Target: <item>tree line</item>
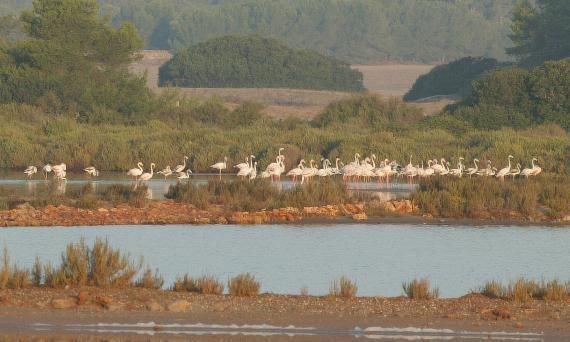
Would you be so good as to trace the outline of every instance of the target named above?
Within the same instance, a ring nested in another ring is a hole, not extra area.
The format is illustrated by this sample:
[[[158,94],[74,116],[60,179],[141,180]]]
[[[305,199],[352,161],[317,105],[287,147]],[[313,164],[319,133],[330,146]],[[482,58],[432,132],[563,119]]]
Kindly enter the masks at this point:
[[[222,36],[240,34],[253,34],[275,38],[294,48],[308,49],[352,63],[370,63],[388,61],[423,62],[445,62],[469,55],[506,59],[504,48],[509,42],[510,14],[514,5],[522,0],[364,0],[183,0],[99,0],[101,14],[112,18],[114,26],[120,26],[122,22],[129,21],[135,25],[147,48],[176,50]],[[13,8],[12,14],[18,13],[26,3],[31,7],[31,0],[15,1],[8,1],[5,6]],[[0,7],[0,15],[11,13],[9,11]]]

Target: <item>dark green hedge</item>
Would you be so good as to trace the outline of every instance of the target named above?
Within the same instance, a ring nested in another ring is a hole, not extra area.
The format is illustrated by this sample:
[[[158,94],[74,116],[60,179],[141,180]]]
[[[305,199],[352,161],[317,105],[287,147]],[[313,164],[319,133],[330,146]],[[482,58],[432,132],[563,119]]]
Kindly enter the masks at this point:
[[[349,65],[338,60],[322,56],[313,51],[292,49],[273,39],[264,38],[257,36],[227,36],[202,43],[176,53],[172,59],[160,68],[159,84],[163,86],[168,85],[187,87],[236,87],[294,88],[328,90],[357,91],[363,90],[362,75],[359,71],[351,69]]]

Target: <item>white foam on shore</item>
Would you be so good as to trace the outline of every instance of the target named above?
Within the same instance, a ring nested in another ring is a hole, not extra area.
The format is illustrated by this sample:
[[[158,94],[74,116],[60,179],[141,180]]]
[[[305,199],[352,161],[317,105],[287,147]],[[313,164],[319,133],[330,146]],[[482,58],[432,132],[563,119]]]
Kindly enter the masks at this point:
[[[492,331],[491,332],[485,331],[457,331],[449,329],[420,328],[414,327],[399,328],[397,327],[373,327],[363,328],[355,327],[354,331],[360,331],[365,333],[370,332],[383,332],[406,333],[438,334],[470,335],[499,336],[527,336],[538,337],[543,336],[543,333],[523,332]]]
[[[204,335],[253,336],[325,336],[329,334],[334,335],[338,334],[369,339],[396,339],[413,341],[420,340],[451,340],[455,339],[507,341],[541,341],[543,333],[496,331],[458,331],[450,329],[444,329],[411,327],[385,327],[375,326],[363,328],[357,327],[345,330],[338,330],[334,329],[329,332],[326,328],[304,327],[298,327],[294,325],[280,326],[265,324],[216,324],[194,323],[183,324],[179,323],[162,324],[153,322],[141,322],[137,323],[105,323],[83,324],[68,324],[64,325],[68,331],[80,331],[102,333],[127,333],[152,336],[161,334],[178,335],[189,335],[200,336]]]
[[[208,329],[220,329],[258,330],[317,330],[313,327],[297,327],[293,325],[285,326],[277,326],[265,324],[256,324],[258,325],[246,324],[242,325],[234,324],[225,325],[221,324],[206,324],[202,323],[182,324],[177,323],[171,324],[163,324],[152,322],[145,323],[107,323],[85,324],[66,324],[65,327],[75,327],[79,328],[84,327],[132,328],[173,328]]]

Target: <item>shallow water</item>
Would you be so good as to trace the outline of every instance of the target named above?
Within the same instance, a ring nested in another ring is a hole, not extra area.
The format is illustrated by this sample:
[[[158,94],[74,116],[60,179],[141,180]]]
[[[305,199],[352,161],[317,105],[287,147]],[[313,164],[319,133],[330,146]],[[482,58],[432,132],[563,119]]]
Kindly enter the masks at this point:
[[[307,287],[310,294],[320,295],[327,294],[331,280],[346,275],[358,283],[360,296],[397,296],[402,294],[401,282],[428,275],[433,285],[439,286],[442,297],[459,297],[489,280],[507,281],[523,276],[539,280],[557,278],[570,281],[570,229],[549,227],[505,227],[441,226],[397,224],[392,225],[374,224],[331,224],[326,225],[188,226],[114,226],[62,228],[0,228],[0,242],[8,247],[13,262],[30,267],[37,255],[44,261],[58,262],[65,245],[85,237],[89,243],[97,237],[107,238],[112,245],[120,247],[135,257],[144,256],[145,263],[160,270],[168,287],[180,275],[187,272],[193,275],[212,274],[224,281],[230,277],[243,272],[251,272],[262,281],[262,292],[298,294],[302,287]]]
[[[105,172],[99,177],[90,177],[82,173],[76,174],[68,173],[67,182],[57,182],[52,180],[52,174],[46,181],[42,174],[37,174],[29,180],[23,173],[11,171],[0,170],[0,186],[4,191],[18,196],[31,197],[50,193],[63,194],[75,191],[80,191],[83,187],[90,186],[94,192],[101,192],[111,185],[119,184],[136,186],[132,179],[120,172]],[[376,182],[364,183],[348,182],[347,187],[349,191],[368,193],[382,200],[400,199],[408,196],[414,187],[404,183],[395,182],[387,186]],[[162,175],[155,175],[152,180],[146,183],[148,190],[148,198],[153,199],[163,199],[170,186],[176,184],[178,180],[172,176],[165,179]],[[215,174],[195,174],[188,180],[182,182],[191,182],[198,185],[205,184],[210,180],[216,180],[219,176]],[[282,177],[281,181],[272,183],[280,189],[288,189],[300,183],[292,183],[288,177]],[[224,174],[221,178],[225,180],[236,179],[234,175]]]

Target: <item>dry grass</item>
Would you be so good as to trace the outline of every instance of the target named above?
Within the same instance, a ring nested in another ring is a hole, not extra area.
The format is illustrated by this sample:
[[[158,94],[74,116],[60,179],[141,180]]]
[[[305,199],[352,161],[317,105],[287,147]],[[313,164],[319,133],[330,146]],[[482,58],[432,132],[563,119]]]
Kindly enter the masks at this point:
[[[158,269],[155,269],[154,273],[148,266],[141,277],[135,282],[135,286],[137,287],[149,289],[161,289],[164,284],[164,280],[159,273]]]
[[[8,286],[10,278],[11,270],[9,256],[6,246],[4,246],[3,250],[1,266],[0,271],[0,289],[6,289]]]
[[[363,76],[364,86],[370,91],[378,93],[387,96],[403,96],[409,90],[420,75],[428,73],[435,65],[417,64],[380,64],[378,65],[353,65],[352,67],[362,72]]]
[[[503,287],[501,283],[497,281],[493,280],[485,283],[478,292],[490,298],[501,298],[503,294]]]
[[[566,301],[570,296],[570,287],[558,280],[535,282],[537,281],[521,278],[510,282],[506,286],[496,281],[491,281],[486,283],[479,292],[484,295],[490,298],[498,298],[519,303],[527,303],[534,299],[541,299],[549,301]]]
[[[309,295],[309,291],[307,286],[302,286],[304,287],[301,287],[299,292],[301,296],[307,296]]]
[[[249,273],[244,273],[232,278],[228,282],[228,288],[230,295],[235,296],[245,297],[250,296],[254,296],[258,295],[261,287],[261,283],[255,279],[255,277]]]
[[[351,298],[356,297],[358,289],[356,282],[351,281],[348,277],[343,276],[337,280],[336,279],[332,281],[329,290],[329,296],[334,297],[338,297]]]
[[[415,279],[409,282],[404,282],[402,285],[404,292],[408,298],[416,300],[431,299],[435,299],[439,298],[439,288],[430,288],[430,283],[428,278],[423,278],[421,279]]]

